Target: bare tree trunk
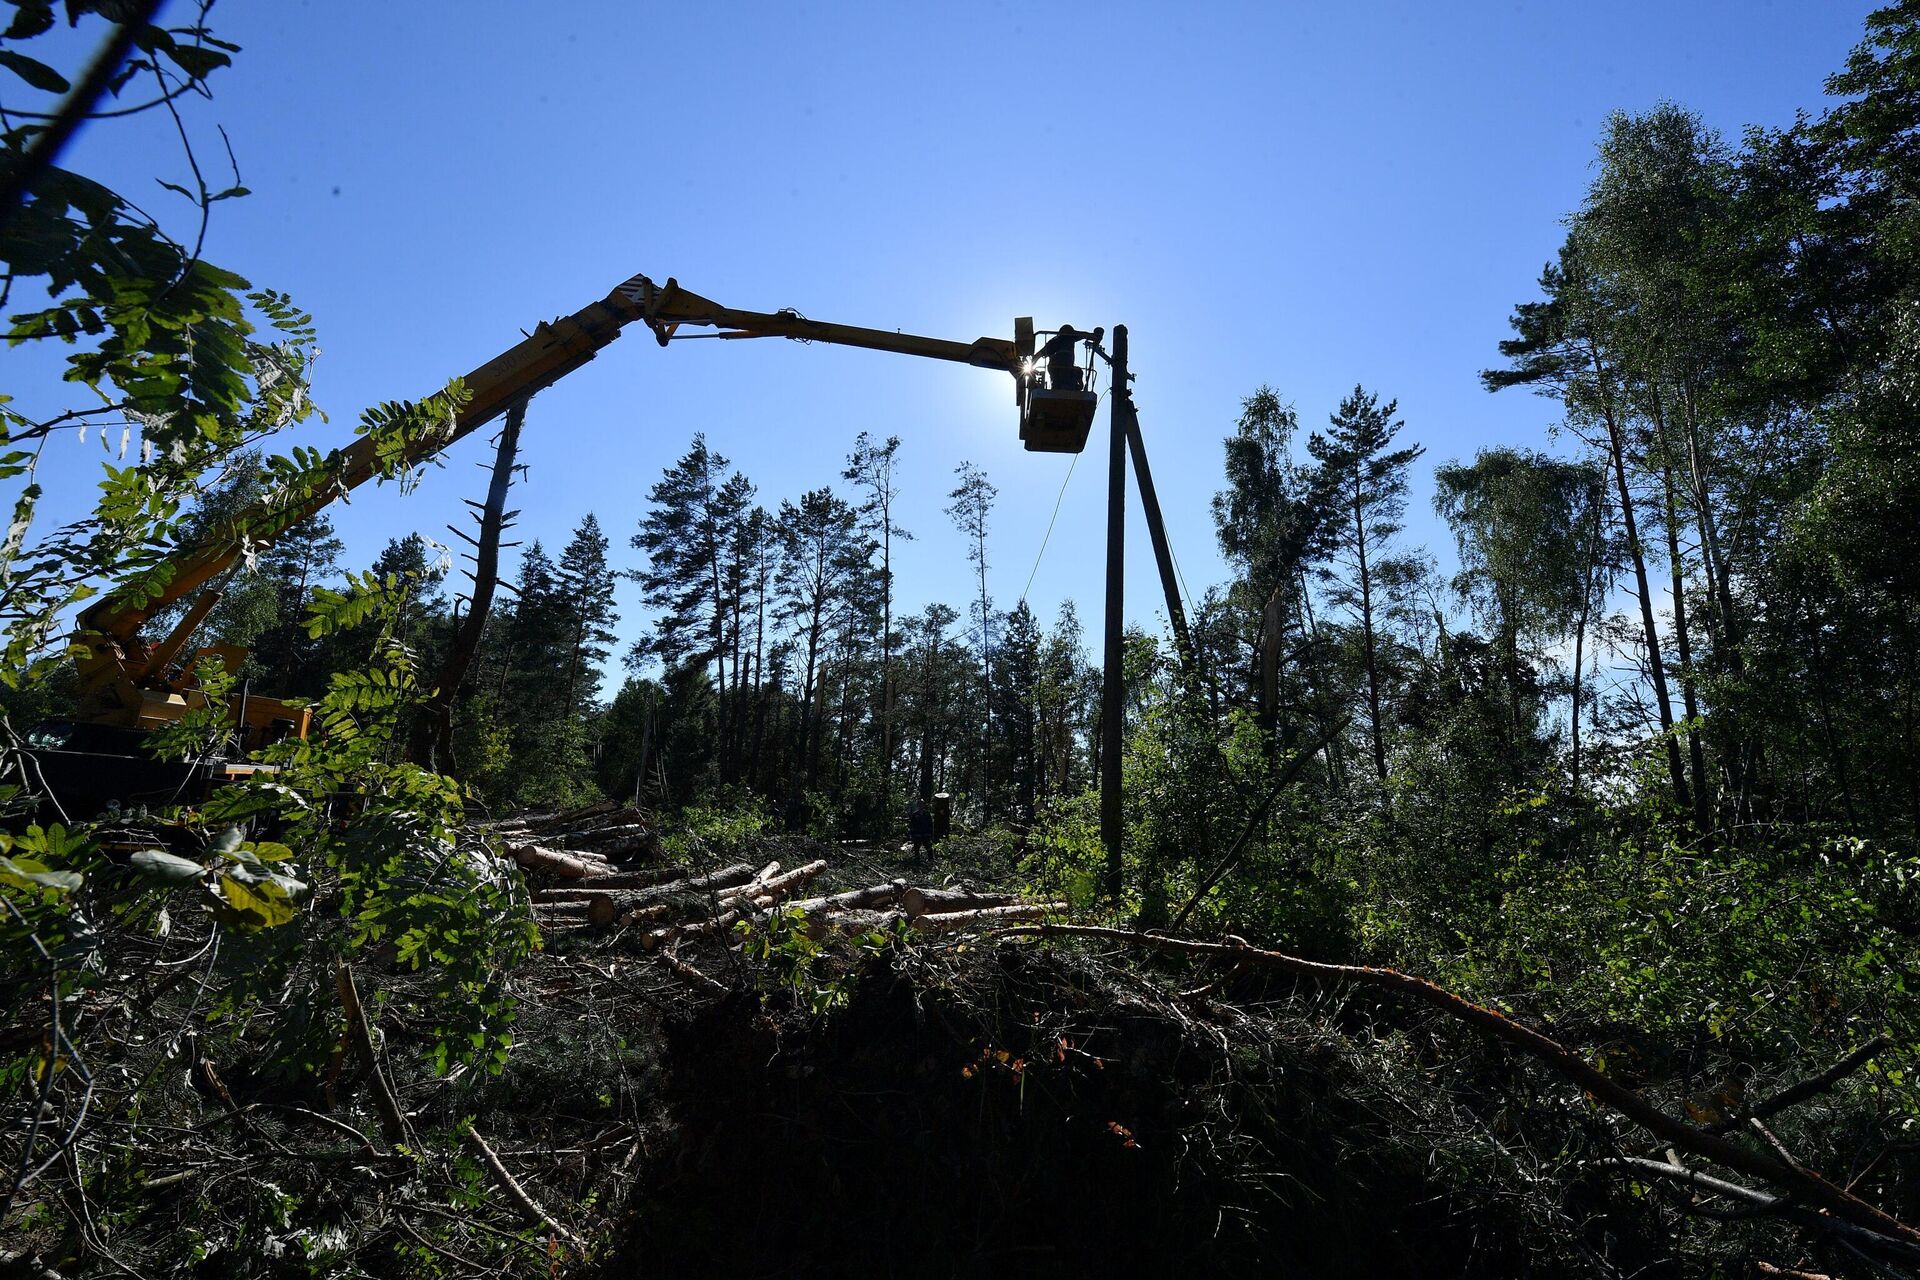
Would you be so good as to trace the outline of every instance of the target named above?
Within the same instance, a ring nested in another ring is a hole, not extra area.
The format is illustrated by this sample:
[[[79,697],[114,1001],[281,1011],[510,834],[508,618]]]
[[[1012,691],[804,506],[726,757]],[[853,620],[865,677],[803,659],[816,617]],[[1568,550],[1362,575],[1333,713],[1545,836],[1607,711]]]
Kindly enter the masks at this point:
[[[1730,568],[1726,562],[1713,509],[1712,490],[1707,469],[1707,460],[1691,388],[1683,389],[1682,408],[1687,444],[1687,478],[1695,510],[1712,618],[1717,616],[1718,628],[1712,633],[1715,669],[1740,675],[1746,668],[1740,646],[1740,629],[1731,595]],[[1724,753],[1736,813],[1748,804],[1754,778],[1762,771],[1764,747],[1756,740],[1738,735],[1737,723],[1726,727]]]
[[[1707,837],[1712,831],[1712,800],[1706,770],[1684,589],[1684,566],[1679,538],[1680,520],[1669,431],[1656,389],[1653,399],[1654,420],[1660,453],[1665,509],[1665,529],[1669,562],[1675,634],[1683,701],[1688,722],[1687,737],[1691,773],[1694,820],[1700,834]]]
[[[1602,550],[1600,541],[1602,506],[1597,489],[1592,495],[1593,526],[1590,532],[1590,554],[1584,579],[1582,601],[1576,624],[1570,729],[1570,793],[1577,798],[1580,789],[1581,769],[1581,746],[1580,733],[1584,669],[1584,641],[1590,622],[1601,562]]]
[[[883,604],[882,660],[882,764],[881,783],[883,812],[892,814],[891,773],[893,758],[893,734],[894,690],[891,654],[891,608],[892,582],[890,565],[891,519],[890,500],[882,504],[883,559],[882,574]]]
[[[1649,675],[1655,691],[1659,722],[1665,740],[1670,776],[1677,801],[1684,812],[1692,809],[1685,768],[1673,730],[1672,706],[1661,651],[1644,548],[1639,535],[1626,468],[1624,429],[1617,418],[1611,398],[1603,392],[1601,403],[1620,512],[1633,565],[1647,653]],[[1589,345],[1589,353],[1595,374],[1604,389],[1607,378],[1596,347]]]
[[[718,749],[715,754],[718,760],[723,780],[732,781],[728,768],[725,744],[729,727],[729,707],[727,673],[727,653],[725,639],[725,596],[721,571],[719,530],[709,527],[711,540],[710,573],[713,595],[710,635],[715,676],[716,713],[718,718],[715,726]]]
[[[517,446],[528,403],[523,399],[508,409],[498,438],[488,495],[482,511],[480,537],[475,544],[473,586],[468,609],[454,635],[432,695],[423,709],[408,748],[409,760],[425,768],[450,774],[456,767],[452,745],[452,710],[484,634],[498,580],[500,537],[505,524],[505,506],[517,453]]]
[[[922,799],[929,799],[933,793],[934,763],[933,688],[934,674],[938,651],[938,635],[933,633],[930,637],[927,657],[923,667],[921,709],[922,721],[919,768],[919,794]]]
[[[1371,739],[1374,759],[1379,779],[1384,782],[1388,776],[1382,722],[1376,640],[1371,592],[1371,579],[1366,551],[1366,532],[1361,490],[1356,479],[1354,507],[1357,558],[1360,578],[1365,667],[1367,676]]]

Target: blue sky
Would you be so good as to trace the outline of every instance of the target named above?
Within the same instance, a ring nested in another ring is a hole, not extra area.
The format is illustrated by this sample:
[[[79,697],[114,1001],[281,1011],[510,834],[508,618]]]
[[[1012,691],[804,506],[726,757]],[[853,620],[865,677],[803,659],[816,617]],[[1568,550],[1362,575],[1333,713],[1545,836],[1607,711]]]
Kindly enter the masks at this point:
[[[325,349],[315,388],[333,422],[302,429],[304,443],[337,445],[366,404],[424,394],[491,357],[537,321],[579,308],[634,272],[669,277],[725,304],[961,339],[1011,333],[1011,317],[1129,328],[1141,417],[1176,555],[1194,592],[1222,576],[1207,507],[1241,398],[1269,383],[1316,426],[1356,382],[1399,400],[1409,439],[1423,443],[1407,536],[1450,560],[1447,535],[1428,511],[1431,465],[1498,443],[1544,445],[1554,406],[1517,393],[1491,398],[1476,383],[1586,184],[1605,115],[1676,100],[1728,135],[1821,108],[1821,83],[1858,39],[1868,2],[1807,3],[975,5],[312,2],[225,0],[212,20],[245,50],[189,115],[211,164],[223,123],[252,197],[219,205],[207,255],[314,312]],[[959,366],[785,342],[656,344],[636,331],[533,403],[523,441],[520,537],[558,547],[585,511],[597,512],[624,567],[647,489],[698,430],[754,480],[767,506],[837,479],[856,432],[903,437],[903,523],[919,537],[896,557],[902,611],[970,592],[963,542],[942,513],[955,465],[971,459],[1000,487],[989,553],[996,601],[1011,605],[1029,576],[1070,460],[1022,452],[1006,378]],[[356,565],[412,529],[439,537],[484,484],[485,432],[456,448],[415,497],[370,490],[333,514]],[[1105,452],[1091,447],[1073,475],[1029,597],[1044,620],[1070,596],[1091,624],[1100,612]],[[157,118],[83,133],[67,160],[165,208],[155,176],[179,179],[185,164]],[[1136,502],[1128,539],[1129,616],[1152,619],[1160,596]],[[8,388],[30,406],[58,410],[40,355],[10,353]],[[47,464],[53,485],[85,485],[99,446],[89,441]],[[622,634],[641,628],[636,588],[625,586]]]

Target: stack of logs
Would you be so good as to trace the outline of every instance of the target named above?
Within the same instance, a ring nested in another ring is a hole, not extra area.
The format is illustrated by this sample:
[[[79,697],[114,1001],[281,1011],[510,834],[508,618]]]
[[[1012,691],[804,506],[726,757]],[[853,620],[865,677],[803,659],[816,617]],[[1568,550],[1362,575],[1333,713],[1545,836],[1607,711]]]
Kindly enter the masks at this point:
[[[588,806],[556,814],[521,817],[497,824],[492,829],[518,864],[526,870],[570,880],[615,874],[621,861],[649,856],[657,850],[657,839],[652,826],[640,811],[605,800]]]
[[[536,914],[544,928],[590,927],[634,929],[640,946],[646,950],[697,938],[728,935],[741,920],[763,925],[778,910],[801,923],[816,938],[836,931],[890,930],[900,921],[925,934],[951,933],[971,927],[1035,920],[1065,909],[1065,903],[1023,903],[1014,895],[913,887],[902,879],[826,895],[802,897],[797,894],[826,872],[828,864],[822,858],[787,870],[777,860],[757,869],[744,862],[699,875],[678,867],[580,877],[568,886],[534,891]]]
[[[520,866],[564,885],[533,890],[536,916],[544,930],[623,928],[633,930],[642,949],[672,951],[683,941],[716,936],[726,943],[741,920],[763,925],[777,910],[794,915],[812,935],[892,929],[901,921],[920,933],[945,934],[976,927],[1036,920],[1065,909],[1064,902],[1027,903],[1012,895],[913,887],[903,879],[816,897],[798,895],[828,870],[825,859],[786,869],[777,860],[757,869],[745,862],[701,874],[679,866],[621,867],[620,862],[648,857],[658,849],[652,829],[638,812],[606,802],[585,809],[501,823],[493,829]]]

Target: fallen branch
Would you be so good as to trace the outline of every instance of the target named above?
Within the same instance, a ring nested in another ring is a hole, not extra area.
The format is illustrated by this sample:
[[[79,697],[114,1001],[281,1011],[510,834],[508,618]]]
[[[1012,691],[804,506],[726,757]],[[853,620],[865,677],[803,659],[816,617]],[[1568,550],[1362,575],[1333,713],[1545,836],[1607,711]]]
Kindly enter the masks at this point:
[[[493,1176],[496,1183],[536,1226],[555,1235],[579,1252],[585,1252],[585,1242],[568,1228],[551,1217],[520,1185],[505,1168],[498,1156],[470,1121],[462,1129],[462,1139]]]
[[[1745,1148],[1727,1138],[1672,1117],[1548,1037],[1425,980],[1390,969],[1318,962],[1246,945],[1210,943],[1106,927],[1042,923],[1004,928],[997,936],[1087,937],[1187,955],[1225,956],[1311,978],[1370,986],[1434,1006],[1539,1060],[1586,1091],[1592,1097],[1673,1146],[1730,1169],[1771,1182],[1801,1202],[1821,1208],[1832,1218],[1857,1226],[1883,1244],[1920,1257],[1920,1231],[1794,1162]]]
[[[370,1030],[350,966],[342,959],[336,968],[336,983],[347,1019],[350,1039],[369,1076],[370,1087],[386,1140],[392,1145],[408,1144],[410,1140],[407,1124],[381,1068]]]
[[[664,965],[675,974],[713,992],[724,994],[730,991],[728,987],[704,972],[679,958],[671,947],[662,947],[655,953]]]
[[[1786,1277],[1790,1280],[1833,1280],[1827,1273],[1816,1273],[1798,1269],[1782,1268],[1762,1260],[1754,1260],[1753,1265],[1759,1275]]]
[[[1831,1230],[1877,1250],[1912,1260],[1920,1260],[1920,1248],[1891,1241],[1882,1234],[1829,1216],[1805,1211],[1789,1200],[1705,1174],[1682,1165],[1636,1157],[1617,1157],[1594,1162],[1593,1167],[1617,1169],[1644,1177],[1672,1181],[1743,1203],[1761,1211],[1791,1217],[1809,1227]]]
[[[1825,1071],[1791,1086],[1734,1116],[1709,1127],[1715,1132],[1726,1132],[1752,1121],[1760,1121],[1826,1091],[1865,1065],[1892,1044],[1889,1037],[1880,1035],[1855,1049]]]

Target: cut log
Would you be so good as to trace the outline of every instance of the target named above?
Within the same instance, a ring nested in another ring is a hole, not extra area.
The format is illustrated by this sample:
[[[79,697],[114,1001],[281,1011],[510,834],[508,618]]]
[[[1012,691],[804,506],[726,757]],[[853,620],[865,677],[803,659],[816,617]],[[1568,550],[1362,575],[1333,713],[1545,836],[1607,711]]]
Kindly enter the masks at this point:
[[[938,934],[956,932],[975,927],[989,927],[1024,921],[1039,920],[1046,916],[1066,913],[1069,904],[1063,901],[985,907],[966,911],[924,915],[912,921],[916,931]]]
[[[734,900],[770,894],[779,897],[819,876],[827,867],[825,860],[816,860],[785,873],[769,876],[764,872],[748,884],[720,893],[720,901],[724,905]]]
[[[824,913],[810,920],[810,932],[817,939],[834,930],[856,933],[875,931],[888,932],[899,922],[907,918],[902,911],[873,909],[843,909]]]
[[[565,850],[554,849],[532,844],[509,845],[512,858],[524,869],[542,872],[567,879],[583,879],[590,876],[612,874],[612,867],[600,859]]]
[[[648,828],[642,834],[595,846],[595,852],[608,859],[615,861],[649,858],[659,851],[657,833]]]
[[[674,865],[660,867],[620,871],[604,877],[596,877],[595,889],[616,889],[645,888],[664,885],[689,877],[691,873],[688,868]],[[752,871],[744,864],[736,864],[745,874],[750,875]]]
[[[742,863],[728,866],[704,875],[688,877],[655,886],[649,891],[653,896],[664,896],[676,894],[726,890],[747,883],[753,875],[750,865]]]
[[[697,937],[725,931],[747,916],[763,917],[789,891],[812,880],[826,870],[825,860],[816,860],[784,874],[758,878],[723,898],[721,905],[727,909],[708,919],[656,929],[641,936],[641,947],[648,950],[684,937]]]
[[[901,906],[911,918],[931,914],[944,914],[1017,904],[1020,900],[1014,895],[973,892],[965,890],[916,888],[907,888],[901,898]]]
[[[624,822],[614,825],[569,831],[565,836],[557,837],[555,842],[598,851],[610,844],[619,843],[631,844],[643,841],[653,835],[647,823],[634,822]]]
[[[605,882],[622,879],[617,876],[592,877],[563,888],[540,891],[536,896],[536,906],[546,910],[564,903],[577,905],[596,927],[605,928],[624,918],[630,924],[661,918],[682,911],[725,909],[714,897],[714,892],[743,884],[752,873],[748,864],[736,864],[702,877],[687,877],[652,886],[629,889],[603,889]]]
[[[632,821],[639,816],[630,810],[623,810],[615,801],[604,800],[569,810],[518,815],[486,825],[497,834],[510,837],[517,835],[523,837],[536,833],[551,838],[554,833],[594,827],[610,821]]]
[[[903,880],[846,891],[837,894],[801,900],[791,905],[811,917],[827,912],[886,907],[897,901],[903,892],[911,892]]]
[[[549,815],[539,820],[538,825],[550,827],[577,825],[591,818],[613,812],[621,806],[613,799],[604,798],[583,806]]]
[[[654,872],[620,873],[592,877],[575,884],[537,891],[535,901],[581,901],[597,895],[608,894],[627,900],[649,900],[677,894],[729,889],[747,883],[753,873],[747,864],[735,864],[701,876],[687,875],[683,869],[675,868],[669,878],[659,880]]]
[[[655,929],[640,936],[640,944],[643,950],[651,951],[669,943],[673,943],[685,938],[703,936],[728,930],[748,913],[738,908],[707,919]]]
[[[889,931],[901,920],[908,920],[917,932],[936,934],[957,932],[974,927],[995,927],[1006,924],[1043,919],[1046,915],[1066,912],[1067,904],[1063,902],[1019,903],[912,917],[903,910],[857,910],[829,913],[823,921],[830,926],[848,931]]]

